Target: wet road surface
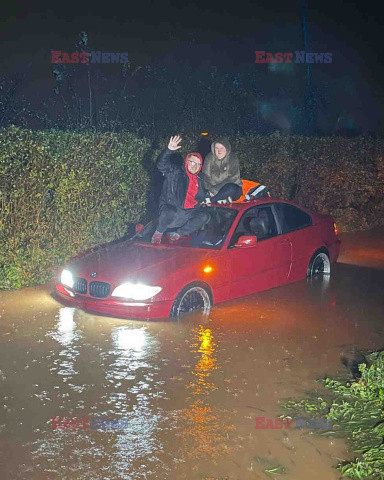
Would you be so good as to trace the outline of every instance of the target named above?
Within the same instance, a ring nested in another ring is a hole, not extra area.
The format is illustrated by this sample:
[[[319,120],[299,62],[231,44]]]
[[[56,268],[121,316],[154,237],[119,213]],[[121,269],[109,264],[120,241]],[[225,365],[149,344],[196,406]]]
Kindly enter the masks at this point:
[[[256,459],[261,456],[269,465],[282,464],[288,473],[282,478],[299,480],[336,479],[341,477],[333,467],[340,461],[351,458],[342,440],[320,437],[308,429],[256,429],[255,417],[275,418],[282,413],[279,402],[287,398],[302,398],[308,390],[321,389],[316,378],[346,373],[339,360],[340,352],[352,344],[368,351],[384,347],[383,298],[384,276],[384,230],[377,230],[367,233],[345,234],[342,238],[342,253],[329,282],[311,285],[304,281],[215,306],[207,321],[195,316],[178,322],[152,322],[130,321],[97,316],[63,306],[50,297],[50,285],[0,294],[0,479],[111,479],[244,480],[274,478],[263,471],[267,464]],[[119,419],[124,428],[117,430],[102,428],[52,429],[52,417],[82,419],[88,428],[92,419]]]

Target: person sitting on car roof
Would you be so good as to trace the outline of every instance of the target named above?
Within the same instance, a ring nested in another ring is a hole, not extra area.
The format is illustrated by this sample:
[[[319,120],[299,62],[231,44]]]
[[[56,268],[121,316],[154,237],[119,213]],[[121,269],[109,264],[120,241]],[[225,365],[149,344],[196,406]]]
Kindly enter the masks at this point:
[[[273,191],[257,182],[243,179],[240,178],[239,162],[237,157],[231,150],[231,146],[229,140],[225,137],[218,137],[211,145],[211,152],[205,158],[203,166],[203,171],[205,186],[209,191],[210,196],[205,199],[204,203],[208,204],[216,202],[221,203],[225,203],[240,202],[251,199],[275,196]]]
[[[209,196],[205,203],[212,203],[226,200],[230,202],[238,200],[242,194],[242,182],[240,176],[239,162],[237,156],[232,152],[229,140],[225,137],[218,137],[211,145],[211,151],[205,158],[203,166],[203,173],[205,186],[209,192]]]
[[[171,137],[167,148],[161,152],[156,163],[159,170],[165,177],[160,198],[159,215],[158,223],[152,239],[152,243],[161,243],[164,232],[168,229],[175,230],[169,235],[172,241],[178,240],[181,236],[185,236],[200,229],[206,224],[209,219],[209,215],[205,209],[200,207],[200,203],[204,200],[207,194],[204,185],[203,179],[200,173],[202,166],[202,156],[198,153],[192,152],[187,154],[184,161],[184,166],[176,165],[172,163],[171,159],[173,152],[181,148],[181,136]]]

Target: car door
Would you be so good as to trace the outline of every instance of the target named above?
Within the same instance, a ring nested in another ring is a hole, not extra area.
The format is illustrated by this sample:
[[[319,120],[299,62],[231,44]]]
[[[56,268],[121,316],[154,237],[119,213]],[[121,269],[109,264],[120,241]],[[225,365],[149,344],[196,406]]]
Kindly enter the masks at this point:
[[[279,284],[281,279],[280,265],[285,259],[288,263],[286,270],[288,275],[290,266],[291,252],[289,243],[283,244],[278,235],[278,231],[274,213],[271,207],[271,203],[250,208],[242,216],[232,236],[228,249],[228,254],[230,261],[230,297],[234,298],[260,291],[273,287]],[[241,235],[256,235],[258,240],[256,245],[247,247],[236,247],[235,245]],[[267,227],[264,231],[255,231],[252,227],[252,222],[258,224],[259,219],[264,219]]]
[[[293,205],[282,203],[274,205],[278,213],[281,224],[281,238],[291,242],[292,248],[292,264],[289,276],[289,281],[295,281],[305,277],[308,266],[309,260],[316,246],[314,242],[314,237],[313,233],[312,220],[311,216],[299,208]]]

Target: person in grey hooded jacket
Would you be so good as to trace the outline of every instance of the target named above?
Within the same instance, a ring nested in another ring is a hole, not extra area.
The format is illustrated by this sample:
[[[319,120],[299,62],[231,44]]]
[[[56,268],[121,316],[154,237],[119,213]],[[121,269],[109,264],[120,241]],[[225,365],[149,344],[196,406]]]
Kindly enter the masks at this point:
[[[242,194],[242,182],[240,176],[239,162],[237,157],[231,150],[231,146],[229,140],[225,137],[219,137],[211,144],[211,152],[205,158],[202,171],[203,173],[205,187],[210,192],[210,202],[227,201],[236,201]]]

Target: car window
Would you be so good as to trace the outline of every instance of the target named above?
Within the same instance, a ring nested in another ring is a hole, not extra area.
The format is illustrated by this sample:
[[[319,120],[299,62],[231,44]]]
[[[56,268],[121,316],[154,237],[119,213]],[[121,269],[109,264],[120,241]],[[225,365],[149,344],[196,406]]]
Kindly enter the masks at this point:
[[[285,233],[312,225],[312,219],[308,214],[297,207],[287,204],[275,204],[279,212],[279,216],[282,221],[282,225],[283,233]]]
[[[262,241],[277,235],[277,227],[272,210],[270,206],[259,206],[250,209],[245,212],[239,222],[231,239],[230,246],[232,246],[238,241],[239,237],[244,235],[249,236],[257,236],[258,241]]]

